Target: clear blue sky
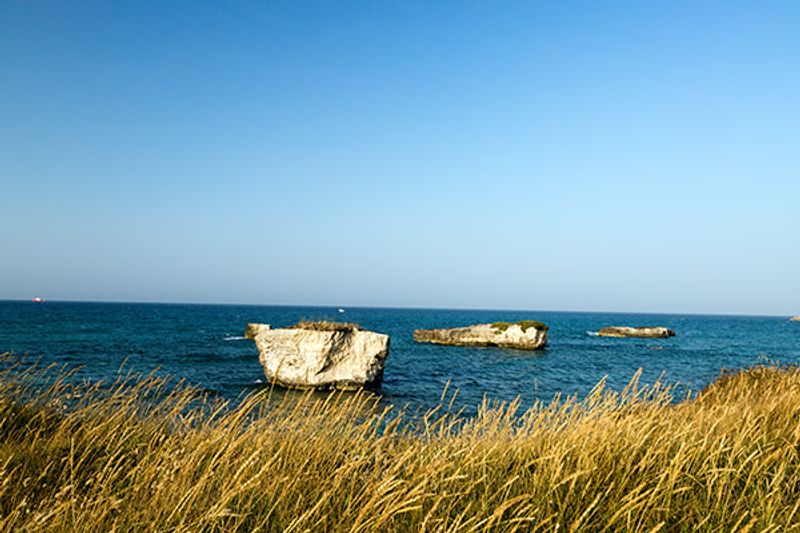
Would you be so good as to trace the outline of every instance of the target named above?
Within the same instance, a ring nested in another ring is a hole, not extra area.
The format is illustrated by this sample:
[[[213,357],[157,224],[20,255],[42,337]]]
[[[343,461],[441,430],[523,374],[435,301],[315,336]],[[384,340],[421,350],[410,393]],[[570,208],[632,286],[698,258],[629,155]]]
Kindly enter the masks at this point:
[[[5,0],[0,5],[0,298],[251,303],[786,314],[800,312],[800,3],[739,1],[560,2],[50,2]]]

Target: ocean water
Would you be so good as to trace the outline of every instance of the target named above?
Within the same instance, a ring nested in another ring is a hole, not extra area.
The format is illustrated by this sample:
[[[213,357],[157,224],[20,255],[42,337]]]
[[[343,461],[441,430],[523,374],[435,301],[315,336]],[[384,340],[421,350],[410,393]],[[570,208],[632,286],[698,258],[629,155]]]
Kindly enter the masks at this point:
[[[781,317],[675,315],[517,311],[349,308],[342,315],[336,308],[265,306],[95,303],[0,301],[0,350],[39,357],[44,361],[82,367],[81,378],[113,380],[123,363],[137,371],[148,372],[154,370],[184,379],[208,392],[233,400],[267,385],[254,343],[242,337],[247,322],[269,323],[278,328],[305,319],[346,320],[392,336],[381,393],[382,401],[420,411],[437,405],[446,383],[460,391],[455,404],[472,413],[484,397],[508,401],[520,396],[525,406],[536,400],[550,400],[556,393],[584,395],[605,376],[610,387],[621,390],[640,367],[643,371],[642,381],[650,383],[659,378],[697,390],[712,381],[722,370],[746,367],[768,360],[794,364],[800,360],[800,324]],[[531,352],[506,349],[450,347],[414,343],[411,332],[418,328],[451,327],[498,321],[514,321],[527,318],[540,320],[551,326],[547,349]],[[667,339],[614,339],[594,336],[590,333],[609,325],[662,325],[676,330],[678,336]]]

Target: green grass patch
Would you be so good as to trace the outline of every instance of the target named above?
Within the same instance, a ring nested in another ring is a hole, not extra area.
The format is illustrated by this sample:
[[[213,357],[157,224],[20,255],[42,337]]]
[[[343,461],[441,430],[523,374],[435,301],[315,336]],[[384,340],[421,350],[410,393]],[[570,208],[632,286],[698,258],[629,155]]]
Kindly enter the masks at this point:
[[[327,321],[310,321],[302,320],[296,324],[287,328],[288,329],[298,329],[314,331],[326,331],[330,332],[335,331],[356,331],[361,329],[359,325],[354,323],[350,323]]]
[[[515,324],[520,326],[523,332],[532,327],[540,330],[547,331],[549,327],[543,323],[539,321],[533,320],[522,320],[514,323],[508,322],[497,322],[490,324],[493,328],[501,332],[506,331],[510,327]]]

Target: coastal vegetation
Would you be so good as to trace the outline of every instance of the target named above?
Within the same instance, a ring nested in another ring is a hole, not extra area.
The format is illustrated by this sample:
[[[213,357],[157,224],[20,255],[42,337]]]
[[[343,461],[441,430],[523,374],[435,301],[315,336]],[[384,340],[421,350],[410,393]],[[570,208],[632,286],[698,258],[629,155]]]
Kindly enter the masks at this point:
[[[522,330],[525,331],[529,328],[534,328],[546,331],[549,328],[545,324],[539,321],[533,320],[521,320],[516,322],[496,322],[491,324],[494,329],[501,331],[505,331],[513,325],[519,325]]]
[[[329,321],[324,320],[320,321],[302,320],[292,326],[288,326],[287,329],[299,329],[313,331],[324,331],[328,332],[337,331],[354,331],[360,329],[360,325],[353,323],[349,323]]]
[[[153,375],[122,374],[113,384],[85,383],[63,369],[5,356],[0,367],[0,531],[527,531],[550,530],[579,531],[780,531],[800,528],[800,370],[794,367],[758,367],[723,375],[693,398],[675,398],[676,390],[659,383],[642,386],[637,375],[623,391],[611,391],[601,381],[586,398],[558,398],[523,410],[519,401],[507,403],[485,400],[475,416],[465,418],[456,407],[456,391],[444,389],[439,407],[422,416],[409,416],[366,392],[278,395],[268,387],[233,405],[213,400],[190,387]]]

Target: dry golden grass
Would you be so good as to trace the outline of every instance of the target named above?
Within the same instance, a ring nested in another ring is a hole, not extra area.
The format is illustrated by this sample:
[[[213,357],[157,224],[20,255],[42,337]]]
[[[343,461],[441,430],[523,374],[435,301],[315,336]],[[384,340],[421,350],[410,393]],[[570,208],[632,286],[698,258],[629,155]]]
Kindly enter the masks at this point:
[[[605,531],[775,531],[799,529],[800,492],[800,370],[762,367],[723,377],[694,400],[673,404],[670,389],[659,386],[639,387],[636,379],[619,395],[605,389],[602,383],[584,400],[562,399],[521,412],[517,403],[484,403],[476,417],[465,419],[451,412],[453,396],[444,391],[441,408],[413,421],[380,406],[370,394],[283,396],[279,402],[266,391],[247,398],[241,406],[230,409],[206,401],[187,388],[174,388],[153,377],[123,379],[110,388],[70,386],[58,370],[24,366],[10,358],[0,372],[0,527],[4,530],[95,531]]]

